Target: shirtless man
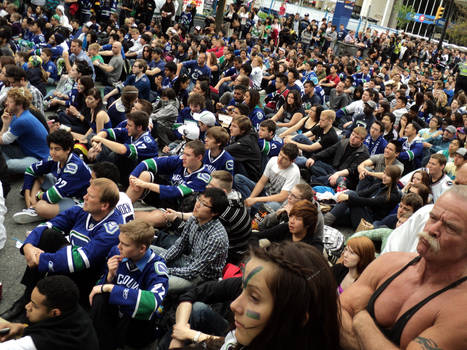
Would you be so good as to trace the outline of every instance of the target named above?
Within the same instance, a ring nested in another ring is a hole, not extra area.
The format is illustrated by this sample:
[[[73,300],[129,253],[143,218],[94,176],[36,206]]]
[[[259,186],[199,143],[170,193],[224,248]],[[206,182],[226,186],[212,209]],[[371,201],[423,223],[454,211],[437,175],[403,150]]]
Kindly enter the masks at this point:
[[[417,253],[385,253],[369,265],[359,279],[341,295],[342,317],[343,326],[341,344],[344,349],[404,349],[413,350],[444,349],[455,350],[467,349],[467,282],[467,210],[465,205],[467,198],[467,186],[457,185],[444,193],[434,205],[417,246]],[[417,310],[411,310],[413,306],[423,302],[439,290],[443,291]],[[406,322],[400,317],[405,314]]]

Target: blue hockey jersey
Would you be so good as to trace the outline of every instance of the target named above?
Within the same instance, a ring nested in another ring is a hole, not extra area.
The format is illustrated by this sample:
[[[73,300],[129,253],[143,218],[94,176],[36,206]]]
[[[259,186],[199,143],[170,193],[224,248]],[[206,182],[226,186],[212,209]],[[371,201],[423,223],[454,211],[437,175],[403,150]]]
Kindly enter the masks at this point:
[[[264,113],[263,109],[258,106],[257,105],[249,115],[248,117],[249,117],[253,126],[256,131],[260,130],[259,129],[260,124],[266,117]]]
[[[32,189],[34,182],[37,178],[46,174],[52,174],[55,180],[55,185],[44,192],[41,198],[49,203],[55,204],[64,198],[70,198],[75,197],[82,198],[86,193],[91,177],[91,171],[87,165],[74,153],[71,152],[64,167],[60,168],[59,163],[54,161],[50,158],[34,163],[26,169],[24,178],[23,191]]]
[[[114,286],[110,294],[109,303],[114,305],[118,305],[121,313],[136,319],[143,320],[151,320],[155,315],[160,314],[162,303],[168,291],[168,270],[164,260],[150,249],[148,249],[143,257],[137,262],[124,258],[119,265],[114,278],[112,282]],[[111,249],[108,258],[121,254],[117,246]],[[106,283],[107,269],[103,277],[98,284],[102,284]]]
[[[259,138],[258,140],[258,144],[262,154],[267,157],[270,158],[274,156],[278,156],[283,145],[283,140],[279,137],[276,135],[272,138],[274,139],[268,140]]]
[[[213,158],[210,150],[206,150],[206,152],[203,161],[204,164],[210,173],[216,170],[225,170],[229,172],[234,176],[234,159],[227,151],[223,150],[217,157]]]
[[[400,160],[404,162],[413,162],[415,170],[421,167],[421,161],[423,157],[423,140],[417,136],[414,140],[410,143],[406,137],[399,139],[402,144],[402,150],[398,158]]]
[[[158,147],[157,143],[148,131],[145,132],[136,139],[128,135],[128,132],[126,128],[114,128],[112,129],[106,129],[108,139],[122,144],[126,147],[126,151],[125,156],[132,160],[137,160],[141,161],[148,158],[155,157],[158,155]]]
[[[36,227],[28,236],[24,242],[23,246],[29,243],[37,247],[43,232],[47,228],[53,228],[69,236],[70,245],[64,247],[53,253],[41,253],[39,261],[38,270],[43,273],[47,272],[62,273],[73,273],[92,268],[105,267],[105,260],[111,248],[119,243],[119,225],[124,223],[122,215],[119,211],[114,209],[104,218],[101,221],[97,222],[92,218],[90,213],[84,211],[81,205],[76,205],[59,214],[54,218],[47,222]]]
[[[210,179],[210,172],[204,164],[201,168],[191,173],[188,173],[187,169],[183,167],[183,161],[181,156],[170,156],[168,157],[163,157],[147,159],[140,163],[133,171],[130,175],[137,177],[144,171],[149,171],[155,174],[171,175],[171,185],[160,185],[160,199],[177,198],[186,196],[196,192],[203,192]]]

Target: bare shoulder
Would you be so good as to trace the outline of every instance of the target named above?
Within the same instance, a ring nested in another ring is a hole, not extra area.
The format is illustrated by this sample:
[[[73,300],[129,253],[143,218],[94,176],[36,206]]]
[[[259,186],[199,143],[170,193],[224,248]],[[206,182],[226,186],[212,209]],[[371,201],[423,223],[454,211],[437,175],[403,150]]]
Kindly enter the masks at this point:
[[[371,296],[381,283],[382,283],[393,274],[397,272],[409,262],[417,256],[417,254],[401,252],[392,252],[381,255],[370,264],[356,281],[340,295],[340,300],[342,307],[348,311],[352,316],[366,307]]]
[[[417,253],[395,252],[389,252],[381,255],[370,264],[363,272],[358,281],[373,286],[375,290],[379,284],[383,282],[382,280],[387,278],[398,271],[417,256]]]

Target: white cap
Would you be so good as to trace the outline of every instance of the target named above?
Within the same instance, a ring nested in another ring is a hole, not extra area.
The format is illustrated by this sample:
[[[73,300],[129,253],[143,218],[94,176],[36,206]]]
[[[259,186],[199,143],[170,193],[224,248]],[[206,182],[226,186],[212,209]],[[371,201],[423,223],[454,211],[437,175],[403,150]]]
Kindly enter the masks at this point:
[[[206,110],[199,113],[193,113],[193,117],[196,121],[200,121],[204,124],[208,126],[213,126],[216,124],[216,120],[215,115],[211,112]]]
[[[200,131],[198,127],[195,123],[188,123],[185,125],[183,125],[177,128],[177,131],[186,138],[190,140],[195,140],[199,139]]]

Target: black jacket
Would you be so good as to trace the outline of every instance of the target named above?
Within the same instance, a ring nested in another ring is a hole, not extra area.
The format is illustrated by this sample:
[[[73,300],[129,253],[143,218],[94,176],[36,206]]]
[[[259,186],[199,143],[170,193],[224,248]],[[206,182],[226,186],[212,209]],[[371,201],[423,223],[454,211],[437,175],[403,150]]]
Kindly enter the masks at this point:
[[[361,191],[359,191],[357,195],[351,191],[348,201],[349,207],[356,206],[366,206],[373,212],[375,220],[380,220],[388,215],[395,207],[399,203],[402,195],[396,185],[391,190],[389,198],[387,198],[387,188],[383,183],[379,182]]]
[[[224,148],[234,159],[235,173],[243,174],[253,181],[258,181],[261,175],[261,152],[259,147],[257,134],[253,131],[249,133],[233,138],[230,144]]]
[[[30,326],[25,328],[23,335],[31,337],[37,349],[42,350],[58,349],[65,350],[98,350],[99,348],[97,337],[91,320],[84,310],[78,305],[74,311],[69,312],[59,316],[35,323]]]
[[[358,181],[358,172],[357,168],[360,163],[369,158],[369,153],[367,147],[363,144],[357,148],[351,148],[350,156],[344,157],[346,149],[349,145],[349,139],[343,139],[335,144],[311,156],[315,160],[320,160],[329,164],[338,171],[346,169],[349,171],[348,182],[348,187],[352,188]]]
[[[282,223],[268,229],[258,232],[252,234],[251,244],[257,245],[260,239],[267,239],[271,242],[279,242],[292,239],[292,235],[289,230],[288,223]],[[323,246],[322,237],[319,237],[319,234],[317,232],[309,233],[300,241],[315,247],[322,253],[324,245]]]

